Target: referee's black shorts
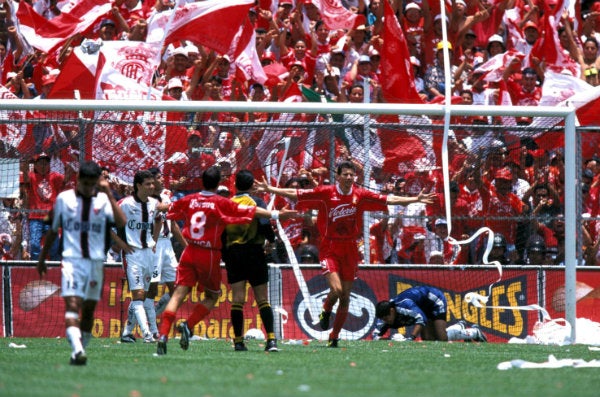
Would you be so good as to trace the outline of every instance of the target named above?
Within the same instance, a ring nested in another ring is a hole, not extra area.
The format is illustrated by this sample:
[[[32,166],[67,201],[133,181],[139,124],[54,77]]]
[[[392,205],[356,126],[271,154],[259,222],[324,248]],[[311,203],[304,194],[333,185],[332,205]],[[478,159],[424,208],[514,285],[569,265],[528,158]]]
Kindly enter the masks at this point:
[[[264,284],[268,282],[268,269],[264,249],[262,245],[252,244],[234,244],[226,250],[223,257],[226,267],[228,282],[230,284],[246,280],[253,286]]]

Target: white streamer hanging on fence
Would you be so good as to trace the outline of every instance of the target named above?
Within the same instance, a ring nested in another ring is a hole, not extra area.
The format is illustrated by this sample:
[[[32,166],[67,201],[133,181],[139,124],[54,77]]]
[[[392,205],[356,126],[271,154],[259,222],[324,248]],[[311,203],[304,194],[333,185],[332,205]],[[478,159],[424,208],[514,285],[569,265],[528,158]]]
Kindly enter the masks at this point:
[[[310,314],[314,324],[319,323],[319,307],[312,297],[302,273],[297,260],[292,246],[283,228],[279,219],[277,219],[276,224],[280,237],[284,245],[289,261],[292,266],[293,272],[298,284],[301,293],[308,306]],[[276,185],[278,185],[281,179],[291,140],[287,137],[282,139],[284,146],[284,152],[279,169],[279,172],[277,176]],[[269,210],[273,208],[275,197],[273,194],[267,207]],[[270,172],[268,172],[267,177],[270,184]]]

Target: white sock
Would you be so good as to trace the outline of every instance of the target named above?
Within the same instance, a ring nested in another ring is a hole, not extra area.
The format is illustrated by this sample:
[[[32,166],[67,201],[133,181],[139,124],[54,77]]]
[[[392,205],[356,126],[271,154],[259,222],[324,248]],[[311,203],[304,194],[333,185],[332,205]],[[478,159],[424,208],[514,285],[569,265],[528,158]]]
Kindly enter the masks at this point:
[[[148,320],[144,306],[143,302],[137,300],[132,302],[132,304],[139,327],[140,325],[140,331],[145,338],[150,333],[148,325]]]
[[[79,352],[84,350],[81,339],[81,332],[79,328],[74,326],[69,326],[66,330],[66,336],[72,348],[73,354],[74,355]]]
[[[143,305],[148,319],[148,323],[150,331],[153,335],[157,333],[158,333],[157,323],[156,319],[157,315],[155,309],[154,303],[154,299],[148,298],[147,297],[144,301]]]
[[[135,310],[133,304],[134,301],[132,301],[128,309],[128,317],[123,332],[123,336],[133,334],[134,329],[137,324],[137,319],[135,314]]]

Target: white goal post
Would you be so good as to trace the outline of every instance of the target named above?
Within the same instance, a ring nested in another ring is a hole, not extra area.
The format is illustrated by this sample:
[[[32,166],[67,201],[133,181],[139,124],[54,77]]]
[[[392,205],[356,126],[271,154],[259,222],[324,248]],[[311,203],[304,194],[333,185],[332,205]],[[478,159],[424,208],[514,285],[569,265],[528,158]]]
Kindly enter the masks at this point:
[[[193,101],[149,101],[141,99],[137,101],[129,100],[116,101],[72,100],[4,100],[0,105],[0,123],[6,124],[11,121],[6,119],[7,111],[66,111],[77,112],[83,118],[82,112],[113,111],[117,112],[132,111],[154,112],[158,111],[189,112],[252,112],[283,113],[333,114],[396,115],[430,116],[445,118],[449,116],[471,116],[480,115],[492,117],[499,116],[556,118],[564,122],[565,172],[566,181],[574,181],[565,185],[565,226],[566,230],[565,249],[565,290],[566,294],[565,309],[566,320],[571,324],[572,341],[576,341],[576,266],[578,262],[577,253],[578,242],[576,237],[580,235],[578,219],[579,186],[580,178],[578,167],[582,163],[579,157],[575,112],[574,108],[542,107],[473,106],[457,105],[406,105],[385,103],[371,104],[322,103],[293,102],[289,103],[259,102],[215,102]]]

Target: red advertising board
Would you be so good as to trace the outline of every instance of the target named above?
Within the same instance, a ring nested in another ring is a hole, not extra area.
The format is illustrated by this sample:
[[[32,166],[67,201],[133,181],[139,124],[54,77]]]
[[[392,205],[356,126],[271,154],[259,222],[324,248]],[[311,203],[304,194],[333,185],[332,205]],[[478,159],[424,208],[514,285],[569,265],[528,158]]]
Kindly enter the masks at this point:
[[[533,326],[539,318],[538,312],[503,308],[499,309],[477,308],[467,303],[464,298],[467,293],[475,292],[489,297],[488,306],[523,306],[540,303],[547,308],[552,318],[564,318],[564,298],[560,290],[564,282],[564,269],[545,271],[544,291],[539,290],[540,273],[535,270],[505,270],[499,282],[497,272],[489,270],[431,270],[382,267],[378,269],[361,270],[352,292],[350,312],[341,334],[344,339],[369,338],[375,322],[375,306],[378,301],[388,299],[410,286],[425,284],[439,288],[444,292],[448,302],[448,319],[450,323],[460,320],[479,325],[487,335],[490,342],[504,342],[513,337],[523,338],[532,333]],[[60,270],[52,267],[42,283],[34,267],[12,267],[10,279],[12,306],[11,316],[13,337],[64,337],[64,304],[60,295]],[[308,288],[308,295],[302,293],[291,268],[283,267],[281,271],[281,305],[273,304],[277,317],[281,312],[281,336],[286,339],[327,339],[329,333],[321,330],[315,318],[328,291],[327,283],[318,268],[304,268],[302,272]],[[93,333],[95,337],[119,337],[130,299],[123,271],[120,267],[106,267],[103,297],[98,305]],[[230,319],[231,292],[223,269],[222,294],[215,310],[194,328],[194,334],[214,338],[231,338],[233,334]],[[578,271],[578,316],[600,322],[600,271]],[[262,328],[262,322],[250,289],[248,289],[248,302],[245,308],[245,329]],[[194,289],[178,313],[178,319],[185,319],[194,304],[200,301],[202,293]]]

